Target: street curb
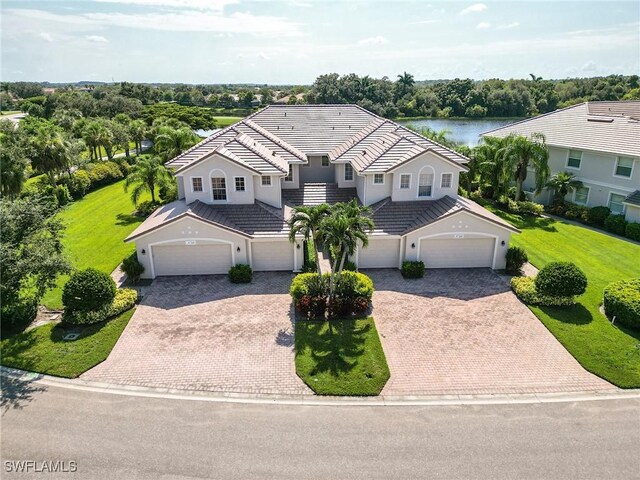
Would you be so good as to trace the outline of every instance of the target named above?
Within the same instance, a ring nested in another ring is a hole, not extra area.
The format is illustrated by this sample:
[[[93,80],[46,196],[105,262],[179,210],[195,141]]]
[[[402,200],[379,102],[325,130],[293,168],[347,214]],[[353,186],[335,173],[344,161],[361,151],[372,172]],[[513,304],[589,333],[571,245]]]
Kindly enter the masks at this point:
[[[599,391],[512,394],[482,394],[466,395],[462,394],[434,395],[358,397],[330,397],[310,395],[260,394],[198,391],[111,384],[87,381],[79,379],[67,379],[0,366],[0,375],[25,382],[35,382],[41,385],[77,390],[128,396],[177,400],[202,401],[224,403],[325,406],[444,406],[537,404],[607,400],[640,399],[640,389],[624,390],[620,389]]]

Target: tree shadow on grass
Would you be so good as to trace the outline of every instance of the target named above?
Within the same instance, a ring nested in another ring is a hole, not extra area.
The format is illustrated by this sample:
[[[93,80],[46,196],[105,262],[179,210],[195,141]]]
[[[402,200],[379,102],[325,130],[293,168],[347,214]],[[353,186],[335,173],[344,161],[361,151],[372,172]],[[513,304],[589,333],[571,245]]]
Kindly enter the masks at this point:
[[[350,320],[314,321],[302,321],[297,324],[295,337],[296,355],[305,355],[308,348],[314,363],[313,369],[308,373],[313,376],[324,373],[329,373],[335,377],[350,372],[358,365],[358,359],[364,352],[364,345],[371,325],[367,323],[356,325],[356,319]]]
[[[540,306],[539,308],[546,314],[552,318],[567,324],[581,325],[585,325],[593,321],[593,315],[586,307],[579,303],[578,303],[570,307],[554,307]]]
[[[116,225],[122,226],[126,226],[131,225],[136,223],[140,223],[141,219],[141,218],[135,215],[131,214],[126,214],[120,213],[116,215],[116,219],[117,219]]]

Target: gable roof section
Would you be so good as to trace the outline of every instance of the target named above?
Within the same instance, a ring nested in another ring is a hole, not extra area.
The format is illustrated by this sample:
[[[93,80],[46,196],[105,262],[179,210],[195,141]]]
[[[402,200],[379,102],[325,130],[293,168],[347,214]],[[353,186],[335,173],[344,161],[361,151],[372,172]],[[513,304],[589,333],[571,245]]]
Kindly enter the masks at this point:
[[[455,199],[446,196],[436,200],[428,201],[394,202],[387,198],[373,205],[373,218],[375,225],[374,233],[384,233],[392,235],[405,235],[415,230],[429,225],[460,212],[469,213],[493,224],[519,234],[519,230],[474,202],[464,198]]]
[[[484,136],[493,136],[503,138],[511,134],[530,136],[532,133],[539,132],[545,135],[547,144],[560,147],[601,152],[617,155],[640,157],[640,101],[631,101],[627,102],[586,102],[511,124],[482,134]]]
[[[414,132],[391,121],[378,116],[356,105],[271,105],[228,127],[219,131],[169,162],[167,166],[175,168],[179,171],[209,155],[222,146],[234,141],[241,134],[255,142],[254,148],[264,160],[274,154],[289,163],[307,163],[307,155],[328,155],[331,160],[340,163],[351,162],[358,173],[374,173],[383,171],[427,151],[431,151],[448,161],[457,164],[469,162],[467,158]],[[241,143],[249,147],[252,143],[245,138]],[[395,150],[391,150],[394,145],[399,147]],[[375,163],[375,167],[368,169]],[[377,162],[385,154],[384,158]]]
[[[188,205],[181,199],[159,208],[131,233],[124,241],[128,242],[165,227],[183,218],[189,217],[213,225],[249,238],[266,237],[288,237],[288,227],[283,215],[283,210],[274,209],[260,202],[252,204],[241,204],[211,205],[196,201]]]
[[[625,198],[623,202],[623,203],[636,206],[640,206],[640,190],[636,190]]]

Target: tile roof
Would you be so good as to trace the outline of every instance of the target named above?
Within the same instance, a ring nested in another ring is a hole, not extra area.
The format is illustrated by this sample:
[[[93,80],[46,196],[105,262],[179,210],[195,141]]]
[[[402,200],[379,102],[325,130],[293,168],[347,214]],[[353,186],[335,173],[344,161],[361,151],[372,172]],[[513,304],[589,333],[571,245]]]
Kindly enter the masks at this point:
[[[347,202],[353,199],[357,199],[357,193],[355,188],[338,188],[338,184],[316,183],[305,183],[301,188],[295,189],[282,189],[282,198],[283,202],[291,206],[300,206],[298,205],[312,206],[319,205],[324,203],[333,204],[340,202]]]
[[[356,105],[271,105],[228,127],[217,132],[182,154],[168,162],[167,166],[176,168],[178,172],[190,165],[203,159],[230,143],[237,142],[238,137],[243,138],[242,145],[247,146],[253,141],[257,156],[266,161],[274,154],[288,163],[306,163],[308,155],[328,155],[331,160],[343,163],[350,160],[358,173],[372,173],[383,172],[421,153],[432,151],[457,165],[469,162],[467,158],[414,132],[391,121],[380,117]],[[252,160],[258,161],[246,152],[244,156],[234,152],[241,161],[248,155]],[[264,170],[259,173],[267,173],[268,168],[262,163]],[[248,165],[254,169],[259,169],[254,165]]]
[[[636,205],[636,206],[640,206],[640,190],[636,190],[625,198],[623,202],[627,204]]]
[[[159,208],[131,233],[124,241],[130,241],[144,234],[148,233],[174,221],[188,216],[202,220],[248,237],[288,237],[288,226],[285,220],[283,209],[276,209],[258,201],[253,204],[239,204],[211,205],[196,201],[188,205],[182,200],[178,200]]]
[[[371,206],[374,212],[373,217],[375,225],[374,234],[404,235],[435,222],[460,211],[465,211],[515,232],[520,232],[507,222],[488,211],[473,201],[460,197],[456,199],[446,196],[439,199],[430,201],[392,202],[389,197]]]
[[[640,101],[622,101],[620,102],[586,102],[515,123],[498,129],[483,133],[483,136],[505,137],[512,133],[528,136],[535,132],[540,132],[545,135],[547,144],[560,147],[603,152],[619,155],[624,155],[640,157]]]

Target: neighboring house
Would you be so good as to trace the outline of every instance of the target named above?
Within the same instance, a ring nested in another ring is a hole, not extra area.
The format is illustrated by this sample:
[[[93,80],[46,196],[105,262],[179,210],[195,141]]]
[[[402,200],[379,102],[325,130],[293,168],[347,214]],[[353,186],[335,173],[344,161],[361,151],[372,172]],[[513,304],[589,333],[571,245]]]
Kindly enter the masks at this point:
[[[213,135],[168,163],[175,173],[179,200],[159,208],[128,237],[127,241],[136,243],[138,257],[145,267],[144,277],[151,278],[161,275],[220,274],[236,263],[250,264],[254,271],[299,271],[303,265],[303,238],[290,243],[287,221],[295,205],[312,205],[357,199],[362,204],[371,206],[376,227],[366,248],[360,248],[353,259],[360,268],[399,268],[403,260],[423,260],[428,267],[477,267],[504,268],[510,236],[516,229],[477,204],[457,195],[459,173],[467,170],[467,158],[390,121],[377,116],[355,105],[272,105]]]
[[[483,134],[483,136],[505,137],[512,133],[528,136],[536,132],[544,134],[549,150],[549,164],[552,174],[564,171],[573,173],[576,179],[582,181],[582,187],[567,196],[565,200],[588,207],[607,205],[615,214],[625,214],[628,221],[640,221],[640,106],[640,101],[600,101],[583,103],[515,123]],[[531,169],[524,186],[534,200],[547,205],[553,199],[553,192],[546,190],[537,196],[533,196],[535,174]]]

